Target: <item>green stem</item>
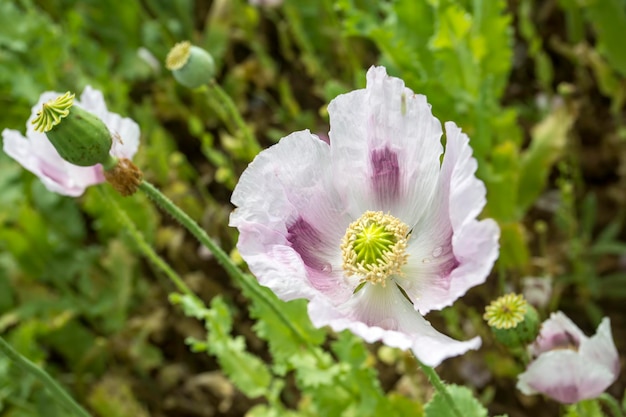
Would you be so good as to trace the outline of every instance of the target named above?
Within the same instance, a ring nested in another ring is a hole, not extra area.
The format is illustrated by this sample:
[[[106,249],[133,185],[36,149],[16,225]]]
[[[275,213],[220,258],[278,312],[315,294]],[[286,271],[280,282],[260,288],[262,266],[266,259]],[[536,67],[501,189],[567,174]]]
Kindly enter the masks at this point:
[[[277,305],[258,285],[256,278],[249,274],[244,273],[232,260],[228,254],[216,243],[212,240],[200,226],[183,211],[151,184],[144,179],[139,187],[144,193],[166,211],[190,232],[203,245],[211,251],[217,261],[226,271],[243,289],[248,291],[253,299],[265,304],[273,311],[276,316],[300,341],[303,345],[308,347],[314,354],[317,359],[322,363],[323,359],[319,353],[305,336],[300,329],[295,326]],[[354,394],[353,390],[348,386],[340,382],[340,383],[349,393]]]
[[[253,157],[261,151],[257,141],[250,128],[245,122],[242,116],[234,102],[228,93],[214,80],[209,83],[209,92],[214,92],[217,98],[224,106],[227,112],[235,124],[235,125],[243,134],[248,154]]]
[[[443,382],[437,373],[433,368],[428,366],[424,364],[416,358],[422,370],[427,376],[429,380],[435,389],[443,398],[448,404],[450,409],[456,417],[463,417],[463,415],[447,390]]]
[[[0,336],[0,350],[19,367],[26,372],[32,375],[40,381],[52,394],[54,399],[56,400],[74,414],[81,417],[91,417],[89,413],[81,406],[44,370],[20,354],[15,350]]]
[[[208,236],[202,228],[182,210],[177,206],[150,183],[144,180],[139,187],[150,198],[166,211],[188,230],[192,233],[192,235],[214,255],[217,261],[233,279],[237,281],[241,286],[247,290],[257,299],[267,304],[274,312],[281,321],[304,343],[309,344],[305,336],[291,322],[269,297],[259,288],[254,277],[241,271],[224,250]]]
[[[137,228],[134,222],[129,218],[127,214],[119,205],[106,186],[97,187],[100,191],[102,196],[114,211],[118,220],[133,239],[138,248],[146,258],[165,274],[179,291],[193,298],[198,299],[192,290],[188,287],[184,281],[170,266],[167,262],[156,253],[150,244],[146,241],[144,236]]]
[[[606,393],[604,393],[599,396],[599,400],[606,405],[609,410],[610,410],[613,417],[624,417],[624,414],[617,400],[612,396]]]

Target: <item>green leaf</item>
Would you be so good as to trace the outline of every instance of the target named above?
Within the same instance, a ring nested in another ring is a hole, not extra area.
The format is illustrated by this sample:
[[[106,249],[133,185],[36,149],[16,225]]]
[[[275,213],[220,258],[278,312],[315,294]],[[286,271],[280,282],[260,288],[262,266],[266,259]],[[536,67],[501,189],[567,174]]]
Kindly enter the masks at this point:
[[[254,282],[254,285],[258,285],[258,290],[265,293],[265,299],[270,301],[276,308],[280,310],[283,317],[287,317],[291,326],[297,330],[297,336],[277,314],[275,310],[266,302],[258,298],[255,294],[244,290],[244,294],[251,299],[250,315],[258,320],[254,328],[259,337],[267,341],[275,363],[280,366],[286,366],[292,357],[307,349],[307,343],[311,346],[317,346],[324,342],[326,335],[325,330],[315,328],[308,317],[306,300],[297,300],[286,302],[281,300],[270,290]]]
[[[305,388],[323,386],[332,386],[334,380],[341,372],[341,366],[333,362],[332,358],[328,353],[324,352],[320,349],[316,349],[316,353],[305,351],[291,358],[290,362],[296,370],[296,378],[299,386]]]
[[[565,417],[606,417],[603,413],[599,401],[595,400],[584,400],[566,407]]]
[[[352,333],[348,331],[344,331],[339,334],[337,340],[330,345],[333,351],[342,362],[350,364],[354,368],[360,368],[368,365],[367,360],[371,355],[367,349],[362,339],[356,336]]]
[[[564,104],[555,108],[545,119],[532,129],[530,147],[522,153],[519,186],[518,207],[524,213],[542,192],[553,164],[558,160],[567,142],[567,137],[576,116],[576,112]]]
[[[464,386],[452,385],[447,385],[446,389],[452,398],[458,410],[462,411],[464,417],[488,417],[487,409],[474,397],[472,391]],[[425,417],[456,417],[456,415],[450,407],[448,403],[441,394],[437,392],[433,397],[429,403],[427,403],[424,409],[425,413]]]
[[[606,56],[613,68],[619,72],[622,76],[626,76],[626,50],[623,46],[624,37],[623,28],[626,27],[626,6],[623,0],[587,0],[585,1],[580,1],[585,9],[585,14],[592,25],[598,37],[598,49]]]
[[[243,336],[231,337],[232,325],[232,317],[228,308],[222,298],[218,296],[212,300],[210,309],[205,312],[206,326],[208,332],[207,343],[208,351],[217,357],[220,366],[230,379],[247,397],[254,398],[265,395],[269,389],[272,378],[270,371],[261,359],[246,351],[246,345]]]

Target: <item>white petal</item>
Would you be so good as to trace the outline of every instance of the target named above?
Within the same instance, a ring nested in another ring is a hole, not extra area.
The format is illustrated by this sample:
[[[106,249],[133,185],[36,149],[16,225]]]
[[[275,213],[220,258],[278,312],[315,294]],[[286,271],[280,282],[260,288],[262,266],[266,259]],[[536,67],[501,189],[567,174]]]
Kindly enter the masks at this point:
[[[131,159],[138,150],[140,134],[140,130],[138,124],[130,118],[121,117],[119,114],[113,113],[108,111],[102,93],[89,86],[86,86],[77,104],[96,115],[102,120],[112,133],[113,141],[113,146],[111,150],[111,154],[117,157],[121,157]]]
[[[76,197],[82,195],[86,187],[103,182],[104,180],[101,166],[85,167],[76,166],[63,160],[44,134],[36,132],[31,133],[29,139],[24,138],[18,131],[6,129],[2,131],[3,141],[3,148],[6,153],[39,178],[48,190],[64,195]]]
[[[554,349],[558,349],[572,347],[576,349],[583,343],[588,340],[587,336],[563,313],[559,311],[551,314],[550,318],[542,323],[539,335],[533,344],[529,346],[529,351],[532,356],[538,356],[544,352],[550,351]]]
[[[371,67],[367,74],[367,88],[338,96],[329,104],[331,151],[336,189],[343,195],[348,196],[349,209],[353,217],[358,218],[367,210],[378,210],[390,213],[411,226],[421,218],[431,199],[436,185],[439,168],[439,158],[442,152],[441,139],[441,124],[433,115],[424,96],[414,94],[400,79],[388,76],[384,67]]]
[[[588,339],[582,341],[579,350],[580,355],[590,362],[594,362],[610,371],[614,376],[614,380],[616,379],[620,369],[619,355],[613,340],[610,325],[610,319],[605,317],[599,325],[595,335]]]
[[[395,279],[407,293],[422,314],[434,309],[440,309],[450,305],[470,288],[484,282],[498,256],[498,247],[499,229],[496,223],[489,219],[480,222],[475,219],[485,205],[485,188],[483,183],[475,177],[477,164],[472,155],[468,137],[453,123],[446,123],[447,144],[436,195],[425,217],[414,227],[412,237],[408,247],[409,261],[404,270],[406,276]]]
[[[562,349],[543,353],[529,365],[526,371],[518,376],[517,388],[527,395],[538,393],[542,393],[562,403],[574,403],[584,399],[594,398],[601,394],[615,379],[615,375],[605,368],[593,362],[586,360],[583,356],[572,350]]]
[[[103,95],[100,91],[95,89],[88,85],[84,89],[81,95],[79,100],[77,100],[78,104],[82,106],[84,109],[89,111],[97,116],[102,119],[108,112],[106,104]]]
[[[399,348],[404,350],[411,349],[418,359],[429,366],[438,366],[444,359],[462,354],[471,349],[476,349],[481,345],[479,337],[463,342],[452,339],[436,330],[416,311],[395,285],[384,286],[367,284],[346,303],[338,307],[333,306],[324,299],[316,298],[309,302],[309,314],[314,325],[318,327],[328,325],[336,331],[348,329],[368,342],[381,341],[386,345]]]
[[[282,298],[311,297],[313,289],[338,302],[350,297],[353,287],[344,282],[340,246],[341,240],[350,221],[343,207],[342,198],[332,189],[329,149],[328,145],[306,131],[294,133],[282,139],[279,143],[260,153],[243,173],[232,195],[232,203],[238,207],[231,216],[230,225],[239,228],[241,234],[238,245],[239,251],[261,283],[270,287]],[[259,236],[267,232],[267,237]]]

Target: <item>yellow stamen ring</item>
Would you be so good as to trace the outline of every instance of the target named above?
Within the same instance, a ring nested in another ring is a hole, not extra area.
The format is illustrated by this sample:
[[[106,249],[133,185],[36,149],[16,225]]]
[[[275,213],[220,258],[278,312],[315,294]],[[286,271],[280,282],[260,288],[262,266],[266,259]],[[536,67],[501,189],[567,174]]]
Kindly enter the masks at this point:
[[[392,275],[403,275],[402,268],[407,262],[408,256],[406,249],[410,230],[408,226],[393,216],[380,212],[367,211],[357,220],[350,224],[343,238],[341,247],[343,259],[343,269],[347,276],[358,276],[363,280],[374,284],[379,283],[384,286],[388,277]]]

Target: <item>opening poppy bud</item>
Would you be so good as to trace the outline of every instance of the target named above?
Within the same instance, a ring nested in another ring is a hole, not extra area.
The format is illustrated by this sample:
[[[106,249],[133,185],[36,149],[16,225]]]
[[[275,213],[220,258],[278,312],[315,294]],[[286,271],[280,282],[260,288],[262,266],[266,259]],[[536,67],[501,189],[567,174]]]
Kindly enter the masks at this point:
[[[179,83],[189,88],[197,88],[210,82],[213,78],[215,74],[215,64],[213,58],[208,52],[201,48],[193,45],[188,41],[184,41],[177,44],[171,49],[166,58],[166,67],[171,70],[174,77]]]
[[[528,304],[522,295],[511,293],[498,298],[487,307],[483,317],[491,328],[497,340],[506,346],[511,348],[524,346],[532,342],[536,337],[539,331],[539,318],[535,308]]]
[[[114,162],[114,158],[109,154],[112,144],[112,138],[109,130],[102,120],[92,113],[74,105],[74,93],[66,92],[65,94],[45,103],[32,122],[36,131],[45,133],[52,144],[63,159],[75,165],[82,166],[93,166],[99,163],[110,167]]]

